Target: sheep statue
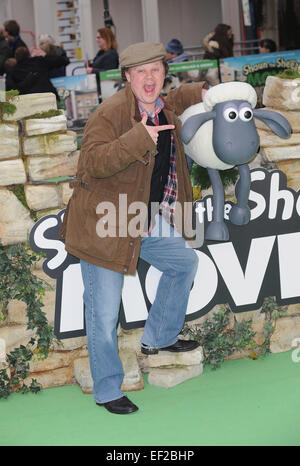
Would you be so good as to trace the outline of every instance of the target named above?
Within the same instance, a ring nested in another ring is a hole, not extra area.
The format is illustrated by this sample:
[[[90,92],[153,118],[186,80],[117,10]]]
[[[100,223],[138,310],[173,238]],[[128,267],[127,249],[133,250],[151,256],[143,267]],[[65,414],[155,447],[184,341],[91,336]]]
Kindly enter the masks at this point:
[[[255,109],[257,98],[256,92],[252,86],[243,82],[229,82],[215,85],[206,92],[203,102],[193,105],[186,109],[180,117],[182,123],[181,136],[186,154],[195,162],[208,170],[213,192],[213,217],[205,233],[205,240],[227,241],[229,237],[228,229],[224,221],[224,190],[218,170],[225,170],[237,165],[240,179],[236,194],[237,202],[230,210],[229,219],[234,225],[246,225],[250,220],[250,210],[248,206],[251,179],[248,163],[257,153],[259,146],[259,138],[253,118],[261,119],[279,137],[286,138],[291,134],[291,128],[289,122],[278,112],[261,109]]]

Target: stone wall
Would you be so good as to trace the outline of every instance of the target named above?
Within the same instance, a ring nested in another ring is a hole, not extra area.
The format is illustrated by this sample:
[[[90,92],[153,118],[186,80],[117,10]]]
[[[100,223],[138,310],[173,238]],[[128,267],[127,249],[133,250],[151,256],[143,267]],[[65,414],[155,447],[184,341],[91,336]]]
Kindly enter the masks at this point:
[[[287,178],[287,185],[297,192],[300,188],[300,79],[282,79],[275,76],[268,76],[266,82],[263,97],[263,103],[266,109],[274,110],[282,114],[289,122],[292,128],[292,133],[286,140],[275,135],[264,123],[259,120],[256,121],[260,138],[260,153],[262,165],[272,168],[277,168],[286,174]],[[293,340],[300,337],[300,304],[289,305],[287,315],[279,320],[271,342],[271,352],[277,352],[286,351],[291,349]]]
[[[36,94],[18,97],[17,113],[0,125],[0,135],[2,143],[0,149],[0,241],[6,245],[26,241],[30,230],[34,224],[33,214],[37,219],[50,212],[56,213],[66,206],[72,192],[67,182],[48,182],[49,178],[75,175],[79,153],[74,132],[68,131],[64,115],[45,119],[29,119],[31,114],[56,108],[56,101],[53,94]],[[126,331],[118,327],[119,350],[125,373],[122,390],[140,390],[144,386],[142,374],[147,372],[149,383],[165,387],[169,387],[202,373],[202,352],[200,348],[188,354],[174,355],[167,353],[146,357],[140,353],[140,340],[142,329]],[[269,92],[270,76],[267,80],[264,104],[269,108],[274,108],[288,118],[294,131],[289,140],[283,140],[273,135],[265,125],[257,120],[261,142],[261,152],[253,162],[252,166],[271,164],[286,173],[289,185],[296,190],[300,187],[300,105],[296,108],[287,108],[285,96],[281,103],[277,96],[274,104]],[[57,345],[45,361],[32,361],[30,378],[34,378],[45,387],[79,383],[84,393],[91,393],[92,387],[86,341],[86,337],[81,337],[63,340],[61,345]],[[9,306],[7,319],[0,324],[0,337],[5,343],[7,353],[20,344],[26,344],[32,333],[26,329],[27,322],[24,302],[12,301]],[[271,352],[289,351],[293,339],[300,336],[300,304],[288,306],[287,315],[278,321],[276,330],[271,339]],[[54,326],[55,292],[55,281],[44,274],[41,261],[32,272],[52,286],[45,294],[43,307],[50,325]],[[257,342],[262,343],[264,317],[259,310],[238,314],[237,320],[252,318]],[[28,208],[24,207],[12,189],[12,185],[23,185]],[[213,309],[209,314],[190,323],[191,326],[201,323],[217,310]],[[242,357],[240,353],[232,357]]]

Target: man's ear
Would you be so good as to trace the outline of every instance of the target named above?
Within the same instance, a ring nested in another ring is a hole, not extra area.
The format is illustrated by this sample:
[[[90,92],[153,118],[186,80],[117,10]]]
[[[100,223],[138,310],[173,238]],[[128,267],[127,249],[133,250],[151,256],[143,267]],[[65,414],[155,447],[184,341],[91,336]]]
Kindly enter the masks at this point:
[[[130,83],[130,75],[129,71],[125,71],[125,75],[128,82]]]
[[[201,92],[202,100],[203,102],[204,100],[205,95],[208,90],[209,89],[202,88]]]

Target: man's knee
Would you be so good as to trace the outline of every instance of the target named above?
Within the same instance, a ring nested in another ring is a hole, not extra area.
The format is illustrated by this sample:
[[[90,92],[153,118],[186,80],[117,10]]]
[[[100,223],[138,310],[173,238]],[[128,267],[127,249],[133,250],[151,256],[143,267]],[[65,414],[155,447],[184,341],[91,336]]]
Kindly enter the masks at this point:
[[[199,260],[199,258],[195,250],[191,248],[187,249],[190,251],[190,266],[194,273],[195,274],[196,274],[198,266]]]
[[[198,263],[199,261],[198,256],[194,249],[190,248],[185,248],[183,252],[182,259],[182,266],[186,272],[186,273],[195,275],[198,267]]]

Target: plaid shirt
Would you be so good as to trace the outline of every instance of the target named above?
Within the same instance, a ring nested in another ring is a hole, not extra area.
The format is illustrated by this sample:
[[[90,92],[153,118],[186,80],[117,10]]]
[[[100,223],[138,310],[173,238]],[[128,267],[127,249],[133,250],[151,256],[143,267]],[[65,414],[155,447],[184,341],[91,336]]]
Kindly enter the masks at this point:
[[[166,221],[172,225],[174,225],[173,217],[174,215],[174,208],[175,202],[177,198],[177,190],[178,182],[177,180],[176,165],[175,148],[174,137],[171,131],[171,143],[170,164],[168,176],[166,184],[165,184],[162,202],[160,204],[160,214],[164,217]],[[151,114],[147,112],[148,117],[157,127],[159,124],[159,120],[158,116],[159,112],[163,109],[165,105],[163,100],[159,96],[156,103],[154,112]],[[138,105],[141,115],[145,112],[140,102],[138,100]]]

